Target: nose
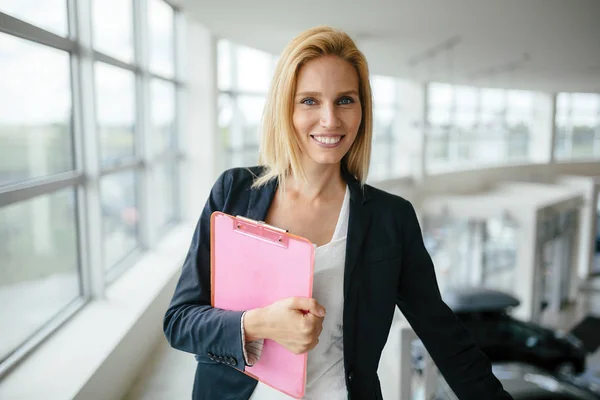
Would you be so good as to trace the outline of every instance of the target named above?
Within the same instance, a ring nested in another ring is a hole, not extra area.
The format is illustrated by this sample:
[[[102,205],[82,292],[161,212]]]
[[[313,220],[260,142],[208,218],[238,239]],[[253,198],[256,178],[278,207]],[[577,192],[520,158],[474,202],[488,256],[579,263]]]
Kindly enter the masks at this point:
[[[340,126],[340,121],[335,105],[326,105],[322,107],[321,106],[320,124],[322,128],[328,129],[332,129],[336,128]]]

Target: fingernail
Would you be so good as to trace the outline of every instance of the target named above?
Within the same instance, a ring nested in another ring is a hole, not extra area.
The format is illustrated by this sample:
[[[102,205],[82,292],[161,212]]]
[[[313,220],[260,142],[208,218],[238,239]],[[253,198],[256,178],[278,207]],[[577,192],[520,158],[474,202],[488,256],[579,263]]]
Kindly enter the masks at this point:
[[[323,308],[321,308],[320,311],[320,316],[323,317],[326,315],[326,310]]]

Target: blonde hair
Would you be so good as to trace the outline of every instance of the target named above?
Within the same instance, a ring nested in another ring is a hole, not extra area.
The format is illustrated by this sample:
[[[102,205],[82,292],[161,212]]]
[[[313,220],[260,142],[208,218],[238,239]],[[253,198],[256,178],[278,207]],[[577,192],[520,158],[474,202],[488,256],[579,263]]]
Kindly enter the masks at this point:
[[[352,39],[345,32],[324,26],[312,28],[300,34],[286,46],[278,61],[268,94],[262,120],[262,132],[259,162],[264,168],[263,174],[254,181],[254,187],[259,187],[274,179],[278,179],[280,184],[285,184],[285,179],[291,174],[306,180],[305,172],[300,162],[301,149],[292,121],[297,78],[300,67],[309,61],[325,55],[335,55],[350,63],[357,72],[359,83],[359,94],[362,114],[362,118],[355,141],[342,160],[342,167],[364,185],[367,178],[370,160],[372,133],[372,98],[367,61]]]

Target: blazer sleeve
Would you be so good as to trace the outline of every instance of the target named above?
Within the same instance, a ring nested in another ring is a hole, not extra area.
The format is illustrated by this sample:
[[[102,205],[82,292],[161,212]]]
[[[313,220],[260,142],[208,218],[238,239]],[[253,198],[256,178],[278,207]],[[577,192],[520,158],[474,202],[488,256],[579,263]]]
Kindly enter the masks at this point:
[[[461,400],[500,399],[512,399],[492,373],[490,361],[476,346],[470,334],[453,312],[442,300],[436,279],[433,263],[424,245],[420,228],[414,207],[407,201],[404,216],[402,268],[398,285],[397,305],[421,340],[450,387]]]
[[[228,175],[226,171],[216,181],[197,224],[173,297],[164,317],[163,327],[167,340],[173,348],[194,354],[201,358],[207,358],[213,361],[230,365],[244,372],[245,364],[242,346],[241,329],[241,318],[243,313],[219,309],[211,307],[210,244],[210,221],[213,211],[222,211],[226,198],[225,191]]]

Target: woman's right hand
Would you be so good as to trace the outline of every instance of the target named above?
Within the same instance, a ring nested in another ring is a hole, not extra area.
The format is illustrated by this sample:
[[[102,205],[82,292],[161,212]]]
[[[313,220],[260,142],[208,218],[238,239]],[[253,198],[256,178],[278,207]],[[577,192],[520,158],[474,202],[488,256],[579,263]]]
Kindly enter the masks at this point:
[[[298,297],[293,297],[280,300],[264,308],[247,311],[244,318],[244,328],[247,342],[262,339],[268,339],[273,340],[292,352],[296,354],[303,354],[314,348],[318,343],[326,310],[315,299]]]

